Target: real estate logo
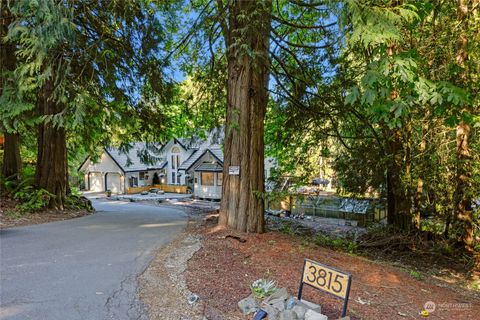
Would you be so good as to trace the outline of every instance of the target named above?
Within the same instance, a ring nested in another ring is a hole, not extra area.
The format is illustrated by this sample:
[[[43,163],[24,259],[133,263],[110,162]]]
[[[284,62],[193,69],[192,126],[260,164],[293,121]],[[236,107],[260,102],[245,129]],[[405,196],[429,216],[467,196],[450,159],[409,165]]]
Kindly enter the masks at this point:
[[[436,304],[435,303],[431,301],[427,301],[424,305],[424,310],[428,312],[428,313],[432,313],[434,312],[436,308]]]

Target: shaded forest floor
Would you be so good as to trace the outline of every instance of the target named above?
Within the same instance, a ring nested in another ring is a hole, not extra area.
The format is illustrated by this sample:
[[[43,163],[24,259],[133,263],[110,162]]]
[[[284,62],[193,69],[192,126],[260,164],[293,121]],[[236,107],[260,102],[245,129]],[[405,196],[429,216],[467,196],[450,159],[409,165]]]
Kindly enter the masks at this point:
[[[61,211],[49,209],[40,210],[29,212],[24,212],[17,209],[18,202],[10,198],[4,197],[0,197],[0,228],[5,228],[37,224],[70,219],[92,214],[85,209],[70,209]]]
[[[277,287],[286,287],[290,294],[296,295],[304,259],[308,258],[350,273],[353,277],[348,312],[352,319],[421,319],[419,314],[427,301],[433,301],[438,308],[430,315],[430,319],[477,319],[480,312],[480,292],[466,289],[464,285],[472,275],[472,271],[446,267],[452,262],[438,263],[428,272],[426,265],[420,261],[418,270],[402,264],[383,261],[373,261],[366,258],[314,245],[301,238],[276,232],[268,232],[264,234],[236,234],[230,231],[220,229],[212,225],[200,226],[190,232],[202,238],[202,248],[189,260],[186,275],[188,289],[199,295],[204,304],[203,313],[209,319],[249,318],[241,315],[238,309],[237,302],[250,294],[249,285],[258,278],[268,278],[276,281]],[[308,287],[304,292],[306,299],[321,304],[323,313],[334,319],[340,316],[341,301],[330,296],[316,292]],[[242,243],[226,235],[238,236],[247,241]]]

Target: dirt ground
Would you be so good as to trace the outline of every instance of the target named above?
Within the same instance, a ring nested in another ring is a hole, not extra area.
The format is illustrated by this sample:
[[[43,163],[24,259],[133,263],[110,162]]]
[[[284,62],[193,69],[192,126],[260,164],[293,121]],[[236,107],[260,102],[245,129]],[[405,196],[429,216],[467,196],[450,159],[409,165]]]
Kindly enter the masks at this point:
[[[9,198],[1,197],[0,200],[0,229],[5,228],[29,225],[38,224],[49,222],[65,220],[93,214],[84,209],[59,211],[55,210],[45,210],[26,213],[22,213],[15,209],[17,202]]]
[[[296,295],[298,288],[304,260],[308,258],[352,274],[352,284],[347,314],[353,319],[421,319],[420,313],[425,303],[432,300],[436,305],[436,310],[430,314],[430,319],[480,319],[480,296],[479,292],[456,288],[447,283],[428,277],[422,280],[415,279],[405,271],[387,264],[369,261],[364,258],[308,244],[294,237],[272,232],[261,234],[236,234],[247,241],[243,243],[225,236],[233,233],[214,227],[205,227],[195,230],[202,239],[202,247],[189,261],[186,276],[188,288],[199,295],[206,303],[205,314],[208,319],[222,319],[222,315],[230,316],[241,317],[236,302],[250,294],[249,285],[258,278],[268,278],[276,281],[277,286],[287,288],[290,294]],[[321,304],[323,313],[336,320],[340,315],[341,301],[307,287],[303,292],[307,300]]]

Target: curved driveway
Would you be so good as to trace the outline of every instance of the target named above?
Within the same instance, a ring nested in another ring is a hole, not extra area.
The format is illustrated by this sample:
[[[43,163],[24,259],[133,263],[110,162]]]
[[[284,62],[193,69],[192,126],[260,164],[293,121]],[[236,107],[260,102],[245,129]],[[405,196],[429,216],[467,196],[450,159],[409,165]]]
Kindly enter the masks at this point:
[[[137,277],[145,268],[153,256],[153,250],[168,243],[182,230],[186,223],[186,217],[182,211],[134,203],[94,200],[94,207],[99,211],[91,216],[64,221],[32,226],[0,230],[0,319],[84,320],[107,319],[117,320],[130,319],[148,319],[136,295]]]

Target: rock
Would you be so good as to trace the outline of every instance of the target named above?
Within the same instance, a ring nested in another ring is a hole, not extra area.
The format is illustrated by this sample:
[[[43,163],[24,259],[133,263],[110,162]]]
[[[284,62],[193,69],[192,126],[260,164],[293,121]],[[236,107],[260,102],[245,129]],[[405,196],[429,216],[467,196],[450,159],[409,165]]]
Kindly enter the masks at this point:
[[[285,304],[283,299],[279,298],[279,299],[272,300],[270,303],[270,305],[274,308],[279,311],[281,311],[285,310]]]
[[[296,302],[294,298],[293,297],[289,297],[286,302],[286,309],[288,310],[292,310],[293,308],[296,304]]]
[[[270,305],[270,301],[278,299],[283,299],[283,301],[287,300],[289,296],[288,292],[286,288],[282,288],[278,289],[270,296],[266,299],[264,301],[265,303],[269,303]]]
[[[299,319],[304,319],[307,308],[301,305],[295,305],[292,310],[293,310]]]
[[[319,305],[306,300],[302,300],[304,299],[300,300],[296,300],[298,305],[305,307],[306,309],[310,309],[316,312],[321,313],[321,306]]]
[[[278,317],[279,320],[297,320],[298,318],[295,312],[292,311],[294,310],[285,310],[281,312]]]
[[[262,310],[264,310],[268,315],[268,319],[271,320],[276,320],[278,317],[279,312],[277,309],[270,305],[266,304],[267,305],[262,306]]]
[[[253,320],[261,320],[267,317],[267,312],[261,309],[255,314],[255,315]]]
[[[253,313],[259,310],[259,307],[257,302],[253,295],[250,295],[250,296],[238,302],[238,305],[242,313],[246,315],[247,314]]]
[[[320,313],[312,310],[308,310],[305,314],[305,320],[328,320],[328,318],[327,316]]]
[[[199,297],[199,296],[195,294],[193,294],[189,296],[187,300],[190,305],[192,305],[196,303],[197,301],[198,303]]]

